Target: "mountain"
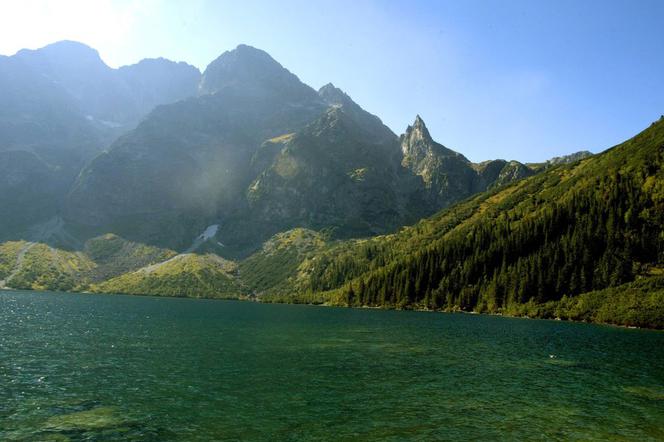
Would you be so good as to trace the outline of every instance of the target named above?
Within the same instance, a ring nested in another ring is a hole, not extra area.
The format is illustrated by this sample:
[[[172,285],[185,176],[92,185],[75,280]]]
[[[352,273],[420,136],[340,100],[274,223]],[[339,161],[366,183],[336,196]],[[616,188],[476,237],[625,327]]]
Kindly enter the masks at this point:
[[[8,207],[17,208],[10,217],[0,220],[0,239],[17,235],[17,227],[33,225],[57,214],[73,181],[84,165],[117,137],[131,128],[156,106],[195,95],[200,76],[198,70],[183,63],[175,63],[165,60],[145,60],[135,65],[113,70],[103,62],[96,50],[80,43],[63,41],[35,50],[22,50],[10,57],[0,57],[0,100],[3,104],[0,109],[0,154],[5,162],[4,166],[13,170],[13,184],[7,184],[8,179],[0,180],[0,199]],[[19,174],[27,185],[27,189],[16,181]]]
[[[425,205],[418,194],[421,189],[414,177],[401,167],[397,139],[378,119],[363,111],[354,102],[333,105],[318,118],[301,130],[284,140],[268,165],[250,185],[247,194],[249,205],[248,218],[270,227],[269,235],[299,226],[315,229],[332,229],[337,237],[360,236],[385,232],[417,219],[426,213],[418,204]]]
[[[163,58],[144,59],[135,64],[121,67],[116,72],[117,77],[121,80],[129,94],[126,98],[126,102],[121,108],[128,114],[119,120],[134,125],[157,106],[164,104],[173,103],[196,95],[201,75],[197,68],[182,62],[177,63]]]
[[[23,51],[12,57],[0,57],[0,95],[3,105],[0,109],[0,151],[26,150],[38,155],[40,159],[48,164],[65,168],[71,172],[80,167],[83,158],[92,156],[99,148],[102,143],[102,136],[96,128],[78,108],[75,97],[55,79],[42,70],[43,66],[35,61],[36,56],[25,57]]]
[[[200,84],[200,96],[155,109],[137,128],[115,142],[107,151],[96,158],[81,172],[68,197],[66,216],[70,222],[92,228],[101,233],[112,232],[146,242],[180,248],[187,247],[198,231],[244,206],[243,195],[254,177],[250,160],[263,141],[297,131],[322,112],[326,106],[315,91],[304,84],[264,52],[247,46],[240,46],[236,50],[227,52],[211,63],[205,71]]]
[[[462,155],[436,142],[432,139],[424,122],[418,114],[413,125],[408,127],[406,131],[400,138],[403,155],[402,165],[421,177],[427,190],[428,197],[434,205],[440,208],[492,187],[501,185],[530,176],[534,173],[531,169],[515,161],[494,160],[477,165],[472,163]]]
[[[290,72],[277,62],[266,52],[250,46],[241,44],[233,50],[224,52],[208,66],[203,74],[199,87],[199,94],[203,95],[220,93],[239,94],[248,97],[256,97],[262,100],[269,96],[294,105],[319,101],[318,96],[314,90],[300,81],[297,76]]]
[[[433,140],[419,115],[400,137],[331,83],[315,91],[263,51],[244,45],[223,53],[200,75],[194,67],[161,59],[149,60],[115,70],[107,67],[94,50],[78,43],[63,42],[40,49],[0,58],[0,97],[8,104],[0,109],[0,204],[10,209],[0,221],[0,287],[325,303],[339,305],[469,311],[578,319],[658,327],[664,314],[664,191],[661,166],[664,159],[664,118],[630,140],[597,156],[583,152],[533,165],[499,159],[476,163]]]
[[[162,59],[146,59],[137,64],[114,69],[107,66],[100,57],[97,51],[81,43],[70,41],[61,41],[36,50],[21,50],[14,57],[27,69],[46,79],[52,87],[56,87],[69,97],[78,112],[86,118],[109,128],[135,125],[140,119],[157,105],[172,102],[195,95],[200,78],[200,72],[195,68],[185,63],[177,63]]]
[[[606,322],[624,325],[664,328],[664,162],[664,117],[637,136],[603,153],[574,163],[560,164],[534,176],[478,194],[394,234],[339,241],[327,233],[298,228],[276,234],[248,258],[233,263],[207,251],[178,254],[170,250],[148,247],[109,234],[88,241],[82,253],[73,253],[34,243],[5,243],[0,246],[0,276],[4,285],[24,288],[82,290],[156,295],[249,298],[272,302],[311,302],[338,305],[470,311]],[[121,265],[114,265],[121,256],[127,257]]]
[[[291,293],[297,288],[303,300],[321,300],[340,304],[496,312],[545,317],[599,320],[627,325],[664,327],[664,284],[661,279],[664,272],[664,117],[637,136],[605,152],[574,163],[563,163],[535,176],[476,196],[396,234],[368,240],[342,243],[303,258],[296,274],[291,274]],[[280,300],[294,296],[282,292]]]
[[[268,237],[280,231],[300,227],[329,230],[339,237],[362,236],[388,232],[476,192],[477,183],[462,183],[465,174],[477,175],[466,159],[458,172],[448,160],[436,174],[446,187],[435,191],[445,197],[429,198],[425,183],[405,164],[398,137],[375,116],[361,108],[347,94],[330,83],[315,91],[261,50],[244,45],[223,53],[200,75],[194,67],[161,59],[154,59],[111,70],[95,50],[81,43],[62,41],[37,50],[23,50],[12,57],[0,58],[0,67],[6,66],[0,90],[6,97],[5,131],[0,133],[0,150],[30,152],[31,156],[7,153],[8,165],[15,171],[11,184],[0,182],[0,193],[8,204],[22,207],[0,230],[3,238],[58,239],[70,247],[80,247],[88,238],[111,232],[145,243],[184,250],[205,226],[220,224],[217,244],[225,243],[225,251],[213,246],[211,250],[232,255],[255,250]],[[37,225],[44,236],[17,235],[17,228]],[[16,192],[19,172],[27,188]],[[147,114],[134,130],[128,130]]]
[[[491,174],[433,141],[420,118],[400,139],[376,116],[364,110],[340,89],[330,83],[315,91],[263,51],[243,44],[222,54],[201,74],[195,67],[162,59],[149,59],[114,70],[105,64],[96,50],[77,42],[61,41],[36,50],[22,50],[11,57],[0,57],[0,97],[6,105],[0,110],[0,150],[13,174],[0,182],[0,202],[18,209],[0,222],[0,239],[44,240],[76,249],[92,237],[112,232],[133,241],[183,251],[206,226],[219,225],[216,241],[208,242],[210,251],[230,257],[245,256],[276,232],[299,227],[329,230],[337,239],[387,233],[484,189],[527,176],[529,168]]]
[[[82,171],[67,198],[65,217],[72,230],[89,232],[93,235],[112,232],[132,240],[183,251],[200,231],[213,224],[220,225],[214,245],[210,250],[228,257],[246,256],[274,233],[298,227],[329,230],[337,238],[365,236],[388,232],[499,182],[507,182],[527,176],[529,169],[489,177],[478,172],[461,154],[435,152],[434,184],[420,178],[425,160],[418,158],[415,165],[401,148],[413,151],[439,145],[432,141],[421,119],[403,136],[400,149],[398,137],[375,116],[366,111],[330,82],[316,92],[262,50],[242,45],[217,57],[203,72],[196,97],[156,109],[138,127],[119,139]],[[423,130],[427,139],[417,140]]]

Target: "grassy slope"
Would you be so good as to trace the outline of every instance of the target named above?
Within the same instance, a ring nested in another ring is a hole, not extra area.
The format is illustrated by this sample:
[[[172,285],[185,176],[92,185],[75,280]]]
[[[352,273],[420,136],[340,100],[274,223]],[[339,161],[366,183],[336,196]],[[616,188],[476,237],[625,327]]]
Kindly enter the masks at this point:
[[[8,286],[21,289],[46,290],[58,290],[62,291],[77,290],[86,285],[88,279],[86,275],[95,267],[95,263],[83,254],[51,248],[44,244],[36,244],[26,252],[17,273],[7,282]]]
[[[96,292],[136,294],[163,296],[206,298],[239,298],[246,291],[234,275],[238,267],[235,263],[211,254],[204,255],[188,254],[182,254],[174,257],[166,261],[139,269],[91,286],[90,290]]]
[[[164,261],[178,254],[172,250],[159,248],[129,241],[113,234],[106,234],[86,242],[84,249],[85,254],[97,264],[89,276],[93,282],[103,281],[111,278],[140,268],[152,264]]]
[[[252,292],[266,298],[274,297],[279,294],[292,292],[296,282],[300,276],[301,268],[310,256],[327,246],[323,235],[308,229],[296,228],[276,235],[269,240],[265,242],[261,250],[255,253],[240,263],[239,269],[243,281]]]
[[[0,244],[0,279],[3,279],[9,276],[14,267],[20,250],[27,244],[23,241],[13,241]]]

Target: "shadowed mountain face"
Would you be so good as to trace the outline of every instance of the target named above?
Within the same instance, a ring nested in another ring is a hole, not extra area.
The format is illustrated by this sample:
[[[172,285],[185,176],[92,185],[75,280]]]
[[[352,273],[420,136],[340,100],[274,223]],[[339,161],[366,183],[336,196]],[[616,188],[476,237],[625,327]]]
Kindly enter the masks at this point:
[[[338,237],[361,236],[387,232],[488,187],[470,162],[462,156],[432,141],[421,119],[402,138],[402,153],[398,137],[375,116],[365,111],[342,91],[329,83],[316,92],[264,52],[243,44],[214,60],[202,75],[197,97],[157,109],[133,131],[123,137],[84,169],[68,197],[66,214],[68,221],[99,233],[111,231],[131,239],[182,249],[206,226],[219,223],[218,243],[227,248],[218,253],[245,253],[256,248],[266,237],[297,226],[328,230]]]
[[[203,76],[200,89],[204,95],[157,109],[133,131],[120,139],[105,153],[96,158],[81,174],[68,198],[67,215],[69,220],[114,231],[146,241],[168,244],[177,248],[187,245],[201,227],[223,218],[243,205],[245,192],[252,179],[251,158],[264,140],[297,131],[322,112],[327,106],[314,90],[305,85],[262,51],[243,46],[234,51],[224,53],[207,68]],[[292,95],[283,91],[295,91]]]
[[[0,152],[0,207],[2,207],[2,218],[0,222],[0,239],[20,232],[25,226],[25,221],[42,222],[57,214],[59,197],[66,192],[69,183],[64,181],[56,169],[49,166],[31,151],[12,151]]]
[[[429,208],[421,196],[423,188],[420,181],[400,165],[400,155],[397,137],[389,133],[379,120],[359,118],[352,107],[335,105],[300,131],[282,141],[271,161],[252,183],[247,192],[250,218],[266,226],[269,234],[298,226],[304,226],[316,229],[332,228],[337,236],[353,236],[382,233],[414,220],[426,213]]]
[[[62,41],[37,50],[21,50],[13,57],[22,64],[24,68],[46,79],[52,87],[56,87],[66,94],[79,113],[89,121],[98,123],[109,128],[116,128],[134,125],[157,105],[176,101],[194,95],[201,76],[197,69],[184,63],[176,63],[163,59],[146,59],[134,65],[126,66],[116,70],[109,67],[103,62],[96,50],[77,42]]]
[[[22,186],[18,192],[4,180],[0,182],[0,199],[14,209],[12,216],[0,220],[0,238],[5,237],[7,232],[21,226],[26,227],[58,212],[69,187],[84,165],[121,134],[129,130],[157,105],[175,101],[195,94],[200,75],[197,69],[183,63],[175,63],[165,60],[148,60],[116,70],[108,67],[101,59],[96,51],[80,43],[64,41],[35,50],[22,50],[12,57],[0,57],[0,154],[9,162],[5,165],[30,183],[28,192]],[[48,171],[49,179],[42,179],[44,171]]]
[[[44,209],[19,211],[12,228],[0,226],[4,233],[63,216],[67,232],[82,241],[93,234],[116,233],[132,240],[184,250],[206,226],[219,225],[216,243],[225,247],[214,251],[231,255],[247,253],[276,232],[297,227],[324,229],[336,237],[363,236],[388,232],[484,189],[526,176],[529,169],[516,163],[499,162],[490,166],[472,164],[463,156],[433,141],[420,117],[400,139],[374,115],[365,111],[342,91],[330,83],[315,91],[261,50],[243,44],[213,60],[202,75],[192,66],[155,58],[115,70],[106,66],[95,50],[76,42],[60,42],[38,50],[24,50],[11,57],[0,57],[0,97],[9,105],[0,110],[0,152],[21,151],[32,155],[16,156],[16,174],[33,183],[23,195],[22,205]],[[0,183],[0,193],[9,204],[18,204],[10,195],[16,180]],[[48,225],[62,226],[61,220]]]

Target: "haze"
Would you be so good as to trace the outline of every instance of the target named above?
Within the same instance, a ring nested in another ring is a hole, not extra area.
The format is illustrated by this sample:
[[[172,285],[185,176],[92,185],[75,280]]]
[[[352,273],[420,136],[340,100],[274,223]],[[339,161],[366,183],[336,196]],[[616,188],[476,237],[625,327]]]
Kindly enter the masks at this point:
[[[393,131],[400,134],[418,113],[424,117],[434,138],[476,161],[499,157],[531,162],[584,149],[596,152],[630,137],[659,116],[664,100],[661,82],[664,2],[642,0],[639,7],[628,1],[563,1],[549,2],[523,1],[405,2],[345,1],[325,4],[305,1],[274,2],[188,1],[47,1],[2,2],[0,18],[0,53],[10,55],[22,48],[37,48],[62,39],[78,40],[97,49],[109,66],[118,67],[148,57],[164,57],[193,64],[202,70],[221,53],[243,42],[265,50],[307,83],[317,88],[331,80],[367,109],[380,116]]]

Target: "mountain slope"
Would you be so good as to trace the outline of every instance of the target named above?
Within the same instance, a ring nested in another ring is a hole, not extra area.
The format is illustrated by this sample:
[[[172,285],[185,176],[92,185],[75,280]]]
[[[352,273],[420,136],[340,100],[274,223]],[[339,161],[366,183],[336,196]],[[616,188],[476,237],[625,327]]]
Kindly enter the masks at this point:
[[[113,70],[102,61],[97,51],[80,43],[63,41],[35,50],[22,50],[10,57],[0,57],[0,155],[4,167],[12,170],[12,183],[0,178],[0,202],[3,206],[16,208],[11,215],[0,219],[0,238],[25,238],[29,227],[55,216],[60,210],[67,191],[83,166],[118,136],[130,129],[157,105],[195,95],[200,75],[197,69],[183,63],[175,63],[165,60],[145,60],[135,65]]]
[[[200,76],[197,69],[184,63],[176,63],[163,59],[147,59],[133,65],[112,69],[104,63],[97,51],[81,43],[70,41],[60,41],[36,50],[22,50],[12,57],[16,59],[28,70],[47,80],[52,88],[57,88],[69,97],[78,112],[90,121],[95,121],[108,128],[133,125],[157,105],[172,102],[195,95]]]
[[[190,243],[196,232],[218,220],[226,217],[242,203],[244,191],[253,178],[251,171],[251,159],[259,145],[267,139],[300,129],[324,109],[325,105],[316,92],[301,82],[265,53],[256,49],[243,46],[224,54],[207,67],[201,83],[201,91],[208,94],[170,105],[159,107],[133,131],[113,144],[109,150],[95,159],[80,175],[68,198],[67,217],[70,222],[96,228],[99,233],[113,232],[150,243],[161,244],[181,249]],[[298,91],[295,95],[285,94],[289,90]],[[281,89],[273,88],[276,83]]]
[[[212,254],[201,255],[191,254],[180,254],[166,261],[142,268],[131,273],[127,273],[96,285],[90,286],[92,291],[108,293],[122,293],[161,296],[171,296],[205,298],[238,298],[243,293],[244,289],[235,275],[237,264]]]
[[[134,129],[93,160],[79,175],[67,198],[65,216],[71,230],[96,235],[111,232],[131,240],[183,251],[205,226],[219,224],[216,242],[225,246],[212,250],[227,257],[244,257],[277,232],[299,227],[331,231],[335,237],[357,237],[389,232],[495,184],[502,184],[526,176],[531,170],[507,165],[494,176],[483,174],[463,156],[434,143],[420,118],[402,139],[402,152],[397,136],[376,117],[360,107],[348,95],[330,83],[315,91],[261,50],[242,44],[211,62],[201,77],[197,97],[157,108]]]
[[[15,150],[4,152],[0,151],[0,205],[3,209],[0,219],[0,241],[20,234],[28,224],[44,221],[55,215],[58,209],[58,201],[61,195],[66,192],[69,182],[60,175],[58,169],[48,164],[35,154],[28,151]]]
[[[427,212],[418,210],[418,184],[399,164],[399,151],[395,136],[377,136],[384,128],[379,119],[368,124],[343,105],[330,107],[322,116],[288,139],[269,165],[251,184],[247,193],[250,210],[248,218],[272,226],[271,234],[298,226],[319,230],[325,228],[332,229],[337,236],[362,236],[391,229],[415,220]]]
[[[636,137],[604,153],[573,164],[564,164],[505,188],[483,194],[457,205],[394,236],[353,244],[330,255],[325,266],[312,266],[308,279],[309,291],[333,290],[329,295],[335,302],[363,305],[457,309],[497,312],[531,301],[540,304],[590,291],[612,287],[658,272],[664,263],[664,118]]]

